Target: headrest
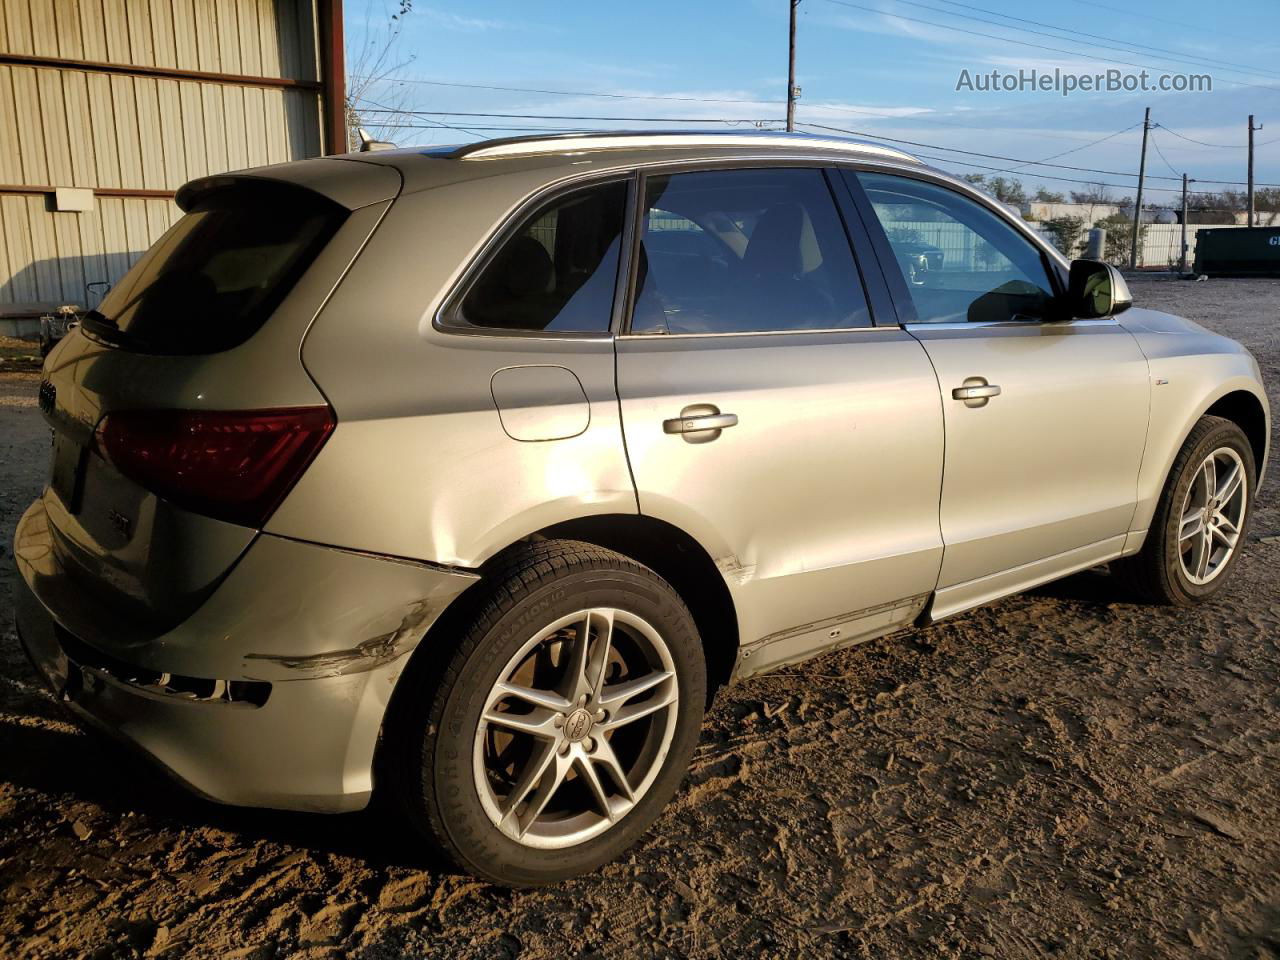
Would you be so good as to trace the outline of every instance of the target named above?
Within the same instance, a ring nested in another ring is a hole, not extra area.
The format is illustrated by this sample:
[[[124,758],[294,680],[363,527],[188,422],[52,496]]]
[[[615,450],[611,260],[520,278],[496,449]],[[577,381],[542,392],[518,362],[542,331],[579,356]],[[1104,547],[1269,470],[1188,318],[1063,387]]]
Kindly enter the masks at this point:
[[[532,237],[526,235],[517,237],[507,243],[488,272],[494,279],[495,284],[500,285],[511,298],[520,298],[546,292],[552,280],[554,269],[552,259],[542,244]]]
[[[816,268],[822,262],[813,227],[807,212],[801,204],[794,202],[782,202],[768,208],[755,225],[744,258],[744,263],[750,271],[756,274],[779,274],[799,276]]]

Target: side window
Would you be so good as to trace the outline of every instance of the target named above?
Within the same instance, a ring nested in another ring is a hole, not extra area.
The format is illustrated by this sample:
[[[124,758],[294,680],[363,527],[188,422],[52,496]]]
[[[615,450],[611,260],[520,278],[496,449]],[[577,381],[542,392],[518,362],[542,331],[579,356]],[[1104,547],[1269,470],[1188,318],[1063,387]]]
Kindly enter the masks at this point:
[[[822,170],[768,168],[748,170],[694,172],[647,178],[645,214],[631,329],[633,333],[726,333],[845,328],[871,325],[869,310],[849,243]]]
[[[607,332],[610,326],[627,189],[625,182],[597,185],[559,197],[533,213],[506,241],[483,269],[449,322],[458,325],[493,329],[564,332]]]
[[[1039,249],[985,206],[951,190],[930,183],[893,175],[861,172],[857,175],[885,232],[913,302],[919,322],[990,322],[1043,317],[1054,292]]]

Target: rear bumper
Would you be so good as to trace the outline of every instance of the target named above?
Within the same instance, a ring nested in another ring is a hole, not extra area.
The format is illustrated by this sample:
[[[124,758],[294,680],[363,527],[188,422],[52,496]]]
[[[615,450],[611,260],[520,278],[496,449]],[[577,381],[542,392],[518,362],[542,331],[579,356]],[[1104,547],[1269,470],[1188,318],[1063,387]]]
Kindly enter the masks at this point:
[[[59,565],[42,503],[36,502],[19,521],[14,553],[20,574],[15,605],[19,635],[34,665],[57,696],[82,718],[142,749],[194,792],[230,804],[331,812],[360,809],[371,795],[374,750],[390,695],[411,653],[440,612],[476,578],[468,573],[261,535],[200,608],[182,624],[158,637],[141,641],[78,601],[74,582]]]

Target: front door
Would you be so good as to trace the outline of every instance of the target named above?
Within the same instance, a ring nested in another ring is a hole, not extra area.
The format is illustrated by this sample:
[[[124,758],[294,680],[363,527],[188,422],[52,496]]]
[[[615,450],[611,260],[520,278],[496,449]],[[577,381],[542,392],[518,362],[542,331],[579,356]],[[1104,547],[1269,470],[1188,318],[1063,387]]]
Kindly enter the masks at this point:
[[[617,340],[619,393],[627,448],[642,513],[669,521],[699,539],[717,560],[737,606],[746,674],[802,657],[823,646],[854,642],[915,618],[936,583],[941,551],[937,512],[942,463],[942,415],[935,376],[921,344],[898,327],[873,327],[862,282],[826,174],[818,168],[709,170],[645,178],[645,209],[630,332]]]
[[[1150,386],[1147,363],[1134,338],[1113,319],[1050,321],[1046,307],[1057,288],[1041,250],[983,203],[927,180],[875,173],[857,174],[897,268],[893,277],[907,329],[922,342],[939,376],[945,420],[946,458],[940,516],[945,552],[933,613],[938,616],[1119,555],[1135,509],[1137,477],[1145,441]]]

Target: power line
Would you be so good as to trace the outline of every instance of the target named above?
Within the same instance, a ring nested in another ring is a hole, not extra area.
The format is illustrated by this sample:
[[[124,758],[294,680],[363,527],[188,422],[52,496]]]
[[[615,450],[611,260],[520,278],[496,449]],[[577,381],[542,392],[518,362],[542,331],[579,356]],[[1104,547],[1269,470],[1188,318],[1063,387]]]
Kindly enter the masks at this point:
[[[1045,164],[1049,161],[1086,149],[1090,147],[1109,140],[1135,129],[1139,124],[1135,123],[1121,130],[1102,137],[1078,147],[1047,157],[1034,163]],[[1030,164],[1031,163],[1024,163],[1011,168],[1008,172],[1012,172]]]
[[[728,103],[758,104],[768,106],[781,106],[783,101],[755,100],[742,100],[654,95],[650,96],[589,91],[572,91],[449,82],[415,78],[404,78],[388,82],[408,83],[547,95],[602,98],[628,100],[669,100],[683,102]],[[862,115],[888,121],[911,123],[926,123],[973,131],[979,129],[971,125],[919,115],[898,116],[836,104],[802,103],[797,105],[803,110],[830,110],[835,112]],[[1045,139],[1079,142],[1082,138],[1037,132],[1029,132],[1022,135]],[[435,115],[463,115],[458,113],[451,114],[441,111]],[[374,102],[366,97],[360,97],[367,102]],[[646,118],[633,118],[640,122]]]
[[[1216,148],[1233,149],[1244,149],[1244,144],[1220,144],[1210,143],[1189,137],[1174,130],[1162,124],[1157,124],[1160,128],[1165,130],[1176,137],[1203,146]]]
[[[1195,54],[1142,44],[1112,37],[1088,33],[1070,28],[1019,17],[953,0],[939,0],[941,2],[1018,22],[1040,26],[1063,33],[1072,34],[1093,40],[1113,41],[1135,49],[1139,52],[1148,51],[1160,54],[1171,54],[1174,62],[1185,62],[1196,66],[1190,61],[1202,61],[1204,65],[1226,67],[1232,72],[1243,73],[1275,79],[1280,79],[1280,75],[1273,72],[1240,67],[1233,63],[1199,56]],[[1120,52],[1130,52],[1117,47],[1109,47],[1103,46],[1107,49],[1120,50]],[[1025,31],[1032,34],[1037,31]],[[958,13],[952,16],[963,16]]]
[[[1111,188],[1126,191],[1134,189],[1134,185],[1119,184],[1096,180],[1066,177],[1057,175],[1035,173],[1030,176],[1041,179]],[[970,167],[997,172],[1007,172],[1000,168],[951,158],[932,156],[925,154],[917,154],[918,157],[936,160],[942,163]],[[1182,188],[1174,187],[1146,186],[1147,190],[1180,194]],[[1189,193],[1200,195],[1214,196],[1214,192],[1204,191],[1189,191]]]
[[[981,38],[985,40],[996,40],[1006,43],[1063,54],[1075,57],[1087,57],[1093,60],[1146,69],[1160,70],[1149,65],[1125,60],[1096,56],[1085,51],[1064,49],[1001,36],[994,36],[990,34],[914,17],[907,16],[843,0],[826,0],[826,2],[904,21],[917,23]],[[1275,89],[1274,85],[1255,84],[1242,81],[1227,80],[1222,81],[1237,86],[1256,87],[1262,89]],[[990,21],[979,21],[1009,29],[1021,29]],[[938,11],[954,16],[962,16],[944,11]],[[911,3],[915,6],[924,6],[921,4]],[[902,0],[902,2],[912,2],[912,0]]]
[[[465,128],[465,132],[488,132],[521,131],[571,133],[583,133],[606,132],[600,128],[584,127],[515,125],[511,126],[492,126],[486,125]],[[463,128],[448,128],[438,125],[407,123],[397,123],[393,121],[385,123],[385,127],[397,130],[428,130],[459,129]]]
[[[980,129],[968,124],[964,124],[918,115],[891,116],[881,113],[838,105],[800,102],[798,105],[801,110],[815,110],[822,109],[871,117],[891,121],[900,121],[906,123],[929,123],[972,131]],[[1042,133],[1028,132],[1019,134],[1042,139],[1060,140],[1068,142],[1081,142],[1084,138]]]
[[[670,95],[648,95],[544,89],[432,80],[417,78],[398,78],[385,82],[396,83],[406,83],[435,86],[548,95],[588,97],[624,100],[652,100],[686,102],[755,104],[781,106],[783,102],[774,100],[695,97]],[[377,79],[365,77],[353,77],[353,79]]]
[[[590,116],[535,114],[475,112],[445,111],[396,110],[389,107],[363,111],[363,113],[376,114],[384,113],[423,117],[461,117],[517,119],[567,120],[614,122],[693,123],[699,122],[737,124],[773,123],[784,121],[741,118],[679,117]]]
[[[1136,178],[1136,174],[1126,172],[1034,161],[949,147],[942,145],[877,136],[869,133],[826,125],[804,122],[803,126],[858,136],[864,136],[917,147],[922,147],[989,159],[994,159],[1026,165],[1040,165],[1077,172],[1094,173],[1106,176],[1119,176]],[[1009,173],[1009,168],[970,163],[952,158],[939,157],[916,153],[919,156],[986,169],[994,172]],[[1033,171],[1026,175],[1041,178],[1062,180],[1069,182],[1092,183],[1096,181],[1048,175]],[[1240,182],[1204,180],[1197,178],[1197,182],[1226,185],[1244,185]],[[1181,177],[1149,175],[1147,179],[1159,179],[1181,181]],[[1160,187],[1148,187],[1148,189],[1181,193],[1180,188]],[[1123,189],[1133,189],[1133,185],[1113,184],[1106,185]],[[1280,184],[1256,184],[1260,186],[1280,186]],[[1192,191],[1208,195],[1213,191]]]
[[[529,120],[558,120],[584,122],[658,122],[669,123],[700,122],[723,123],[781,123],[781,120],[738,120],[722,118],[661,118],[570,115],[394,110],[389,107],[363,111],[369,114],[382,113],[426,118],[435,116],[491,118]],[[802,125],[913,146],[917,146],[1012,162],[1019,165],[1003,172],[1011,172],[1020,166],[1041,165],[1081,172],[1120,176],[1135,176],[1123,171],[1113,171],[1049,163],[1052,157],[1037,161],[971,151],[918,141],[887,137],[866,131],[857,131],[804,121]],[[1055,156],[1062,156],[1110,139],[1132,129],[1136,124]],[[450,127],[454,129],[509,129],[504,127]]]
[[[466,133],[479,133],[484,132],[476,129],[447,124],[442,121],[434,120],[429,120],[429,123],[436,124],[435,128],[452,130],[457,132]],[[361,97],[363,101],[371,104],[376,108],[386,111],[394,112],[393,108],[388,108],[384,105],[366,97]],[[356,110],[356,114],[358,118],[360,111]]]
[[[384,121],[388,125],[408,129],[446,129],[464,133],[481,133],[508,130],[586,132],[591,128],[573,127],[470,125],[464,126],[433,119],[437,117],[459,117],[530,120],[560,120],[578,122],[631,122],[757,124],[782,123],[773,119],[753,120],[729,118],[666,118],[572,115],[398,110],[362,97],[375,108],[362,110],[362,114],[379,114],[416,117],[431,125],[418,126]],[[1079,147],[1039,160],[1032,160],[969,150],[920,141],[889,137],[874,132],[862,131],[805,121],[800,121],[802,126],[895,143],[1012,163],[1012,167],[996,167],[974,164],[970,165],[1001,173],[1013,173],[1027,166],[1041,166],[1077,172],[1133,178],[1137,175],[1128,172],[1053,163],[1054,159],[1088,148],[1132,130],[1136,124],[1086,143]],[[1242,187],[1242,182],[1198,179],[1200,183]],[[1075,181],[1071,178],[1053,177],[1033,171],[1030,175],[1044,178],[1087,183],[1093,181]],[[1180,176],[1153,175],[1149,178],[1178,181]],[[1256,185],[1274,187],[1280,184],[1263,183]]]
[[[1249,38],[1224,32],[1220,30],[1215,30],[1202,23],[1193,24],[1170,20],[1164,17],[1156,17],[1146,14],[1142,14],[1090,0],[1072,0],[1078,4],[1085,5],[1145,21],[1187,28],[1202,33],[1212,33],[1234,40],[1248,42],[1256,42],[1256,38]]]
[[[966,155],[998,160],[1026,166],[1030,165],[1045,166],[1079,172],[1094,173],[1111,176],[1136,177],[1136,174],[1120,171],[1091,168],[1018,158],[950,147],[943,145],[883,136],[869,132],[853,130],[820,124],[806,123],[807,126],[908,145],[942,150]],[[992,168],[1005,172],[1012,172],[1007,168]],[[1168,177],[1160,177],[1160,179],[1175,179]]]
[[[1174,175],[1179,173],[1167,159],[1160,148],[1158,143],[1155,138],[1153,129],[1150,136],[1150,141],[1156,152],[1160,158]],[[1156,123],[1155,127],[1160,126]]]

